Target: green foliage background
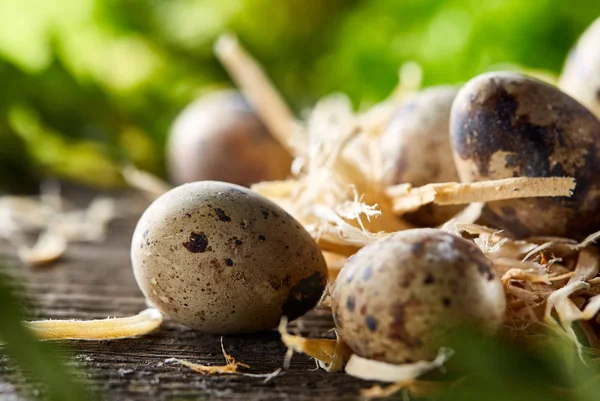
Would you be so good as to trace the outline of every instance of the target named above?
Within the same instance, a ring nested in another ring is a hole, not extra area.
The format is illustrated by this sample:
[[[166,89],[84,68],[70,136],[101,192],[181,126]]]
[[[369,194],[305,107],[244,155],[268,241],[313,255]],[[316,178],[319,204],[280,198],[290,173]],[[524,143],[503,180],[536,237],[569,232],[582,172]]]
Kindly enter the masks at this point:
[[[600,2],[591,0],[279,0],[52,0],[0,0],[0,190],[20,191],[35,188],[36,180],[45,175],[56,175],[100,186],[120,185],[119,164],[127,160],[155,173],[163,174],[163,146],[172,119],[186,104],[209,88],[230,85],[229,79],[211,52],[214,39],[223,31],[232,31],[265,66],[274,81],[297,111],[312,104],[319,97],[335,91],[347,92],[357,106],[384,98],[396,84],[399,65],[412,59],[423,65],[425,86],[460,82],[507,62],[558,73],[569,49],[581,32],[600,14]]]

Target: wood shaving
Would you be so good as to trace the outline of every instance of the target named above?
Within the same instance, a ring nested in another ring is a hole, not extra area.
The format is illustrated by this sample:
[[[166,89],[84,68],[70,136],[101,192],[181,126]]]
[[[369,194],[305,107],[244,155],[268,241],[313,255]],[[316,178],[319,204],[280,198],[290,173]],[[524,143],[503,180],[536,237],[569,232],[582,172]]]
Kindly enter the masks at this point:
[[[231,35],[222,35],[215,44],[215,53],[232,77],[238,84],[252,103],[273,135],[291,155],[297,156],[305,153],[304,141],[298,137],[302,135],[291,111],[278,92],[266,76],[258,64],[239,44],[236,38]]]
[[[13,196],[2,196],[0,199],[0,237],[8,239],[17,232],[32,233],[36,232],[45,228],[55,213],[53,208],[37,199],[33,198]]]
[[[379,385],[376,385],[367,389],[361,390],[361,395],[366,399],[371,399],[386,398],[391,396],[399,391],[404,389],[413,394],[420,397],[429,397],[439,394],[456,384],[454,383],[448,383],[431,381],[415,380],[410,381],[402,381],[383,387]]]
[[[40,340],[88,340],[92,341],[103,340],[127,338],[141,336],[151,332],[156,329],[162,324],[163,316],[157,309],[149,308],[134,316],[121,318],[112,318],[96,320],[47,320],[28,322],[26,324]]]
[[[372,380],[391,383],[407,382],[411,382],[421,375],[441,367],[453,354],[453,350],[446,348],[441,348],[433,361],[419,361],[411,363],[401,364],[396,365],[374,360],[364,358],[354,354],[350,358],[346,366],[345,371],[350,375],[365,380]]]
[[[305,338],[301,336],[289,334],[286,329],[287,323],[287,319],[283,318],[280,323],[278,329],[282,341],[288,348],[289,352],[296,352],[305,354],[317,361],[320,367],[330,372],[341,371],[346,363],[351,354],[351,350],[339,337],[335,340],[327,339],[315,339]]]
[[[522,280],[531,282],[536,283],[542,283],[549,284],[553,281],[557,281],[566,279],[572,277],[575,272],[571,272],[556,276],[551,277],[546,274],[540,274],[530,273],[525,271],[521,269],[514,268],[507,271],[501,278],[502,282],[506,285],[512,280]]]
[[[244,376],[258,378],[264,378],[263,383],[267,383],[268,382],[272,379],[278,376],[283,372],[282,368],[278,368],[272,372],[263,374],[244,373],[240,373]]]
[[[85,209],[70,208],[65,207],[66,202],[60,195],[60,190],[58,185],[42,185],[42,192],[39,198],[10,196],[6,197],[0,197],[0,238],[4,238],[9,241],[16,250],[20,260],[27,265],[34,266],[40,266],[56,261],[66,252],[69,242],[93,242],[105,240],[108,223],[116,217],[115,199],[104,197],[95,198]],[[31,245],[28,236],[38,233],[37,241]]]
[[[116,217],[116,207],[114,199],[105,197],[97,197],[91,201],[87,208],[81,210],[77,209],[63,212],[57,216],[55,220],[49,223],[50,229],[65,238],[66,242],[98,242],[105,241],[108,224]]]
[[[23,245],[17,249],[17,255],[22,262],[30,266],[39,266],[48,264],[57,261],[67,249],[67,242],[65,238],[51,230],[48,230],[40,234],[35,244],[31,247]]]
[[[484,202],[476,202],[472,203],[441,226],[440,229],[444,231],[448,232],[452,234],[459,235],[461,231],[461,225],[470,224],[474,224],[480,217],[484,206]]]
[[[132,165],[123,166],[121,173],[125,181],[129,186],[138,190],[145,195],[148,200],[153,201],[172,188],[168,183],[148,172],[140,170]]]
[[[567,338],[576,344],[579,354],[583,354],[583,347],[576,335],[572,325],[577,322],[583,328],[586,324],[582,323],[595,317],[600,310],[600,300],[594,297],[600,294],[600,280],[597,276],[600,256],[598,250],[591,245],[600,237],[600,233],[593,233],[581,242],[566,238],[550,237],[533,237],[517,240],[502,232],[486,227],[474,224],[457,224],[458,229],[475,236],[473,240],[492,261],[495,269],[502,278],[507,298],[507,312],[506,327],[510,333],[519,337],[534,334],[539,337],[544,328],[550,328],[554,333]],[[598,342],[592,328],[586,326],[588,341]]]
[[[249,368],[251,367],[246,364],[238,362],[224,350],[223,339],[221,336],[221,350],[226,361],[226,365],[211,366],[193,363],[188,361],[175,358],[170,358],[164,361],[167,363],[174,362],[185,366],[199,373],[208,375],[223,374],[241,374],[238,370],[240,367]],[[265,375],[260,377],[274,377],[272,373]]]
[[[470,183],[434,183],[415,188],[408,184],[403,184],[388,188],[386,192],[392,199],[394,213],[403,214],[414,211],[424,205],[431,203],[446,205],[467,204],[477,202],[486,202],[519,198],[558,196],[571,196],[575,187],[575,179],[570,177],[544,177],[538,178],[528,177],[511,178]]]
[[[576,267],[573,275],[565,286],[556,290],[548,297],[544,316],[545,322],[557,331],[564,330],[567,336],[577,345],[580,356],[582,352],[581,345],[572,327],[572,323],[579,320],[588,320],[595,316],[600,308],[600,304],[595,296],[588,305],[589,309],[582,311],[577,307],[569,297],[578,291],[591,287],[587,281],[597,276],[600,268],[599,251],[594,248],[586,248],[580,252]],[[552,315],[553,310],[557,312],[558,322]]]

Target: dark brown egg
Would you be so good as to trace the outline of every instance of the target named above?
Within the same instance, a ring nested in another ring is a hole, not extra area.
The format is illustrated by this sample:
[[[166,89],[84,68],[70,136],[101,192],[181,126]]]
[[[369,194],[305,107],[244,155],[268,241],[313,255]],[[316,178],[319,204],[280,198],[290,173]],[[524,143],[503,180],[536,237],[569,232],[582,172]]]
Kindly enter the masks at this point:
[[[577,185],[572,197],[554,197],[517,199],[488,203],[483,215],[484,220],[489,224],[508,231],[520,237],[535,235],[549,235],[579,238],[600,229],[600,122],[582,105],[555,87],[537,80],[515,73],[497,72],[480,75],[468,82],[458,94],[453,105],[451,119],[451,138],[456,165],[462,181],[468,182],[515,177],[575,177]]]
[[[427,89],[417,94],[398,109],[390,124],[381,136],[380,145],[383,167],[383,178],[385,186],[406,183],[418,186],[439,182],[451,182],[458,181],[458,175],[454,166],[449,136],[450,109],[459,88],[447,86],[440,86]],[[461,207],[428,205],[403,217],[408,221],[419,226],[435,226],[443,223],[460,211]]]
[[[173,126],[167,146],[167,158],[169,174],[172,182],[176,184],[204,180],[216,180],[246,186],[262,181],[284,179],[289,174],[292,158],[270,134],[265,126],[240,93],[233,91],[224,91],[210,94],[194,102],[179,115]]]
[[[498,275],[493,271],[491,262],[474,243],[442,231],[433,229],[416,229],[398,232],[385,239],[371,244],[363,248],[350,258],[338,276],[332,290],[332,309],[336,326],[340,335],[355,353],[363,357],[391,363],[406,363],[433,358],[437,352],[435,348],[440,335],[450,328],[463,324],[473,324],[489,330],[496,330],[504,320],[506,305],[504,292]]]
[[[558,86],[565,92],[569,94],[586,106],[600,119],[600,17],[582,34],[575,47],[571,51],[566,62],[559,80]]]

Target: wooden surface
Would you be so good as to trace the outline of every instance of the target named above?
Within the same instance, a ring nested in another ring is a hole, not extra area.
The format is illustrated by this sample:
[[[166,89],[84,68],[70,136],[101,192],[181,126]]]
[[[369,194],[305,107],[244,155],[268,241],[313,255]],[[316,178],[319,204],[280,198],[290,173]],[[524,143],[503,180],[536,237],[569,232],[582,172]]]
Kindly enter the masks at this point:
[[[221,376],[202,375],[182,366],[165,363],[166,359],[174,357],[204,364],[224,365],[218,336],[203,334],[167,321],[159,330],[143,338],[95,342],[71,341],[63,343],[74,353],[76,364],[92,384],[94,388],[108,400],[272,400],[359,400],[359,389],[371,386],[341,373],[329,373],[316,369],[315,362],[303,355],[295,354],[289,370],[265,383],[263,379],[233,375]],[[82,319],[129,316],[145,308],[144,299],[134,280],[129,261],[129,245],[136,218],[132,217],[111,222],[108,241],[101,244],[71,244],[62,260],[49,267],[29,268],[18,263],[6,243],[0,243],[0,254],[13,274],[23,275],[28,285],[26,300],[31,319],[44,318],[60,319],[71,318]],[[269,373],[282,366],[286,350],[275,331],[250,336],[225,336],[223,340],[226,351],[238,360],[251,366],[250,373]],[[333,326],[329,311],[323,309],[314,311],[290,325],[292,331],[296,326],[304,336],[332,337],[330,330]],[[6,359],[0,353],[0,400],[19,400],[20,389],[26,385]]]

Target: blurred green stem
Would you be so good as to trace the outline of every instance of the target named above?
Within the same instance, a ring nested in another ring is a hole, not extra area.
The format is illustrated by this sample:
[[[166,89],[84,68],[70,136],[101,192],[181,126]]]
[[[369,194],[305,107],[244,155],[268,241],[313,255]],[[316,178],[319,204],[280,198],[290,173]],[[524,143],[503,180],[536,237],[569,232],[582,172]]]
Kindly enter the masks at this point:
[[[0,337],[5,344],[0,349],[9,357],[11,361],[17,364],[26,375],[32,379],[32,383],[38,383],[43,385],[45,394],[43,398],[49,401],[78,401],[95,399],[92,393],[85,390],[81,382],[75,379],[73,372],[63,364],[64,354],[55,344],[39,342],[28,329],[22,323],[25,319],[25,313],[11,283],[11,279],[0,273]],[[34,397],[31,390],[29,396]]]

